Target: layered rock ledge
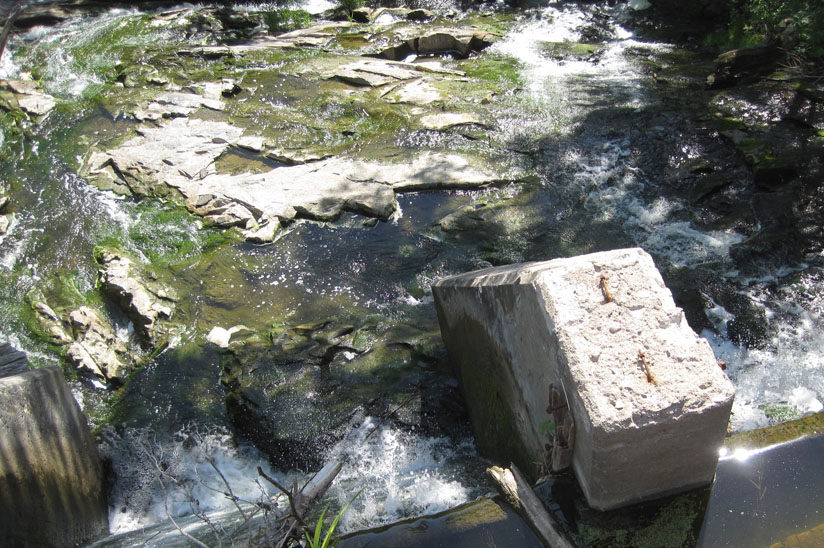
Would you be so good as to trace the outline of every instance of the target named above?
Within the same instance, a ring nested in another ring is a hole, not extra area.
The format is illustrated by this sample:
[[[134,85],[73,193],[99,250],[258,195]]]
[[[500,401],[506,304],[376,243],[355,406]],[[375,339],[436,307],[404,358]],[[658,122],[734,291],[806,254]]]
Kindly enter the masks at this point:
[[[91,154],[83,172],[96,180],[97,186],[131,194],[168,196],[184,200],[189,209],[212,223],[226,227],[239,226],[252,241],[270,241],[281,222],[292,220],[299,216],[321,220],[333,220],[346,210],[385,220],[397,209],[396,192],[438,189],[479,188],[505,181],[504,176],[460,154],[445,152],[422,152],[403,162],[389,164],[339,157],[301,164],[278,167],[264,173],[218,173],[215,164],[219,157],[234,147],[249,150],[264,147],[263,140],[243,135],[243,130],[227,123],[180,117],[160,126],[142,128],[140,134],[115,149]]]

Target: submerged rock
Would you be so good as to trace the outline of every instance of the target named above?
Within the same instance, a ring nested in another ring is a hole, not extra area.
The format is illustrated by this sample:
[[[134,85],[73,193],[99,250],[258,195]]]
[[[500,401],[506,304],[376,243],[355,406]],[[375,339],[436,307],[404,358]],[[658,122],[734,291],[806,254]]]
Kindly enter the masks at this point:
[[[134,323],[137,331],[152,345],[157,345],[162,330],[159,325],[161,321],[171,318],[176,300],[169,289],[155,280],[130,258],[120,252],[110,249],[101,249],[95,255],[100,266],[98,272],[99,278],[105,292],[113,298]]]
[[[605,48],[602,44],[596,44],[573,42],[543,42],[541,45],[541,51],[550,58],[561,61],[573,60],[574,61],[586,61],[597,62],[600,58]]]
[[[465,436],[468,432],[468,421],[456,386],[441,379],[429,367],[440,358],[431,353],[438,332],[424,332],[414,326],[387,327],[381,323],[352,324],[340,318],[316,323],[273,329],[268,340],[260,336],[247,338],[244,342],[230,342],[222,358],[222,382],[227,390],[227,407],[232,424],[260,449],[267,453],[275,465],[285,468],[315,469],[322,463],[327,450],[346,434],[351,417],[360,411],[375,417],[385,416],[389,411],[396,410],[390,420],[397,426],[433,436]]]
[[[378,56],[387,59],[398,61],[404,60],[411,55],[431,56],[442,55],[452,55],[459,58],[465,58],[474,52],[479,52],[487,48],[497,40],[498,36],[488,32],[470,28],[440,28],[421,36],[407,38],[401,43],[385,49],[380,52]]]

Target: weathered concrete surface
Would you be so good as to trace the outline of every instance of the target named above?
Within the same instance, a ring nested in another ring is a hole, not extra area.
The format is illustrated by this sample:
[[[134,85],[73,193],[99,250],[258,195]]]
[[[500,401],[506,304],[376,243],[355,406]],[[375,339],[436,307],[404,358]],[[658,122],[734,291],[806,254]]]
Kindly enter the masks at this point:
[[[29,370],[29,367],[26,354],[15,349],[9,343],[0,344],[0,378],[18,374]]]
[[[575,425],[572,465],[591,507],[609,509],[710,483],[712,479],[731,410],[734,389],[717,364],[709,345],[689,328],[681,310],[676,307],[650,256],[639,249],[626,249],[552,261],[502,267],[463,274],[438,281],[433,287],[442,333],[452,361],[456,365],[482,451],[499,460],[510,459],[535,474],[548,466],[542,431],[551,419],[547,412],[549,385],[563,388]],[[645,363],[653,380],[648,380]]]
[[[0,379],[0,512],[0,546],[19,547],[73,547],[106,533],[108,528],[107,507],[103,487],[103,472],[96,446],[90,434],[86,420],[74,400],[61,371],[55,367],[47,367]]]

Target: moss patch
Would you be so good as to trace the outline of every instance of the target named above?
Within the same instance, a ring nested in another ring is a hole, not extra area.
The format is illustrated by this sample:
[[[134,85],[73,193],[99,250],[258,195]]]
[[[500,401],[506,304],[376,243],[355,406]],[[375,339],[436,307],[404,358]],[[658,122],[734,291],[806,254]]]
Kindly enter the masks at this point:
[[[812,436],[824,434],[824,411],[803,418],[764,428],[740,433],[732,436],[725,440],[725,447],[733,452],[737,449],[753,449],[790,441],[805,436]]]
[[[578,522],[578,533],[570,535],[579,546],[596,546],[600,548],[692,548],[695,544],[705,510],[708,490],[697,490],[660,501],[609,512],[596,512],[584,509],[583,515]]]

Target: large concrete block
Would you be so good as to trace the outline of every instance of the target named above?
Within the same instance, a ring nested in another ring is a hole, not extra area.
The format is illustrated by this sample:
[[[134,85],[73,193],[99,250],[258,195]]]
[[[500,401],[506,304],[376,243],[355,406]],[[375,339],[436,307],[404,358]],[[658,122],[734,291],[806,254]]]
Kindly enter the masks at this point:
[[[0,546],[19,547],[73,547],[108,532],[107,506],[104,493],[101,462],[85,418],[74,399],[60,369],[54,366],[0,378]]]
[[[711,483],[729,418],[735,390],[717,364],[710,346],[691,330],[649,255],[640,249],[625,249],[557,260],[493,268],[446,278],[434,283],[433,290],[443,337],[467,400],[480,449],[493,458],[512,462],[535,475],[547,469],[547,426],[553,419],[547,411],[550,384],[562,392],[574,424],[572,466],[591,507],[609,509]]]

